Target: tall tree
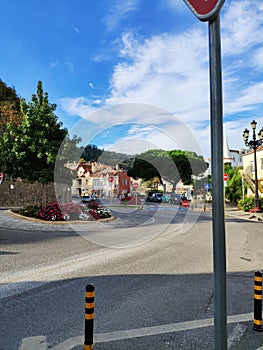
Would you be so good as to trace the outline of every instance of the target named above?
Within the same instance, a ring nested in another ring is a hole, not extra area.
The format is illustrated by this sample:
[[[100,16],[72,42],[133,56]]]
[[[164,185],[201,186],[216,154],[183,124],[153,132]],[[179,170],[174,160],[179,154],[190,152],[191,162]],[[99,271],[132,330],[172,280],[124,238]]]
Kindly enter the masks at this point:
[[[103,150],[97,149],[99,148],[95,145],[88,144],[90,145],[86,145],[81,155],[81,159],[82,157],[85,161],[96,162],[97,162],[99,158],[103,152]]]
[[[20,177],[30,182],[36,181],[45,184],[54,180],[54,167],[58,150],[65,137],[68,133],[66,129],[62,128],[62,124],[54,113],[57,105],[49,103],[48,94],[43,91],[42,83],[40,80],[37,85],[37,93],[32,95],[31,101],[27,103],[22,99],[21,107],[23,118],[21,124],[7,123],[7,129],[2,138],[2,146],[0,152],[0,159],[3,171],[13,178]]]
[[[75,134],[71,140],[68,134],[62,142],[58,153],[56,159],[54,179],[56,183],[68,184],[70,185],[72,184],[72,180],[76,175],[76,167],[74,164],[78,165],[79,161],[80,155],[83,151],[83,147],[78,147],[78,144],[83,140]]]
[[[166,180],[173,184],[174,190],[176,185],[180,179],[187,185],[192,183],[192,175],[199,175],[205,172],[208,166],[201,156],[197,156],[197,153],[178,150],[169,151],[159,150],[150,150],[137,156],[134,161],[133,165],[128,172],[129,176],[142,178],[143,180],[147,181],[157,176],[162,184],[162,180]]]
[[[1,79],[0,81],[0,135],[1,135],[6,131],[6,127],[7,123],[11,123],[18,124],[22,121],[23,116],[20,109],[20,99],[16,92],[15,88],[8,87]]]
[[[233,203],[237,203],[242,197],[242,177],[240,173],[239,168],[237,167],[232,168],[230,164],[226,164],[224,168],[225,172],[228,174],[229,178],[227,182],[227,185],[225,189],[225,196],[229,201]]]
[[[208,165],[204,160],[202,156],[198,156],[195,152],[184,151],[178,150],[174,150],[172,151],[168,151],[169,156],[172,158],[180,175],[180,177],[184,184],[187,185],[192,184],[193,180],[191,175],[198,176],[204,174],[208,167]]]

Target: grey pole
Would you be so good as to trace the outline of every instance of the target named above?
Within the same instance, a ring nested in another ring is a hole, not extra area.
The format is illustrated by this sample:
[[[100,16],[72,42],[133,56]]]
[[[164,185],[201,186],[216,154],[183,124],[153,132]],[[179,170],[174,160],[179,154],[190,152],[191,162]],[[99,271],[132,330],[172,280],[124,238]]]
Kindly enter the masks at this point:
[[[223,138],[222,105],[222,83],[221,54],[220,31],[220,19],[219,14],[215,18],[209,21],[209,44],[210,66],[210,102],[211,124],[211,146],[212,168],[212,192],[213,204],[212,208],[213,226],[213,249],[214,271],[214,316],[215,338],[215,350],[227,350],[227,327],[226,304],[226,259],[225,236],[225,211],[224,207],[223,160]]]

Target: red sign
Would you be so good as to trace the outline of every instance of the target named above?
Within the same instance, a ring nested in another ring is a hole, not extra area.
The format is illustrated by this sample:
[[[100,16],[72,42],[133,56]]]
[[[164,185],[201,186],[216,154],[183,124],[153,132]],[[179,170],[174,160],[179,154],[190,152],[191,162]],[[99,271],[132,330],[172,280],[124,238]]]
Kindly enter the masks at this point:
[[[3,173],[0,173],[0,181],[1,181],[3,177]]]
[[[224,181],[227,181],[229,177],[228,178],[228,174],[224,173]]]
[[[139,185],[138,183],[134,183],[133,186],[134,189],[136,189],[140,186]]]
[[[196,16],[196,17],[202,21],[206,21],[210,20],[218,14],[225,0],[184,0],[185,2]]]
[[[111,182],[115,181],[114,180],[114,177],[113,176],[109,176],[109,177],[108,181]]]

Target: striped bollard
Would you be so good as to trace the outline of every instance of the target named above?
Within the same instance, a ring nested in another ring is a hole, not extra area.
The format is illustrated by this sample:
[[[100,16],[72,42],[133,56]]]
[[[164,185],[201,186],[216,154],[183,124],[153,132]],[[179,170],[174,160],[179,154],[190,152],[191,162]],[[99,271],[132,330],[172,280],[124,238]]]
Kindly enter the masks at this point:
[[[263,331],[262,324],[262,273],[261,271],[257,271],[256,273],[255,271],[254,282],[254,320],[253,329],[257,331],[262,332]]]
[[[93,340],[94,320],[94,296],[95,294],[93,285],[90,284],[86,286],[86,290],[85,311],[85,335],[84,346],[84,350],[93,350],[94,348]]]

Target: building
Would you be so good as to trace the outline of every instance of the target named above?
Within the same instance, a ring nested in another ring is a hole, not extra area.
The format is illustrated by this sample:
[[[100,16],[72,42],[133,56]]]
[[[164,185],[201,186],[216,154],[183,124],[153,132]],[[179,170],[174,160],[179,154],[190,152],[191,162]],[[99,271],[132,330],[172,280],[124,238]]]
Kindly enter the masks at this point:
[[[232,168],[240,166],[241,168],[243,164],[242,161],[242,155],[244,151],[242,150],[229,149],[227,138],[225,136],[223,146],[223,151],[224,163],[230,163]]]
[[[231,149],[229,148],[227,139],[225,136],[223,144],[223,160],[224,164],[230,164],[232,168],[237,167],[242,167],[243,165],[243,163],[242,156],[245,151],[242,148],[241,150]],[[211,175],[211,158],[205,158],[205,160],[209,165],[207,170],[205,174],[205,176]]]
[[[244,184],[245,182],[248,186],[247,196],[251,195],[255,196],[255,169],[254,156],[254,152],[253,150],[249,150],[242,154],[243,166],[243,176]],[[263,197],[263,146],[259,146],[257,150],[256,155],[257,165],[257,169],[258,187],[259,197]]]
[[[94,194],[100,197],[110,196],[119,197],[124,196],[131,192],[131,188],[132,180],[127,174],[125,170],[121,169],[117,166],[114,168],[110,166],[99,163],[92,163],[88,162],[86,163],[82,163],[77,165],[76,170],[77,175],[75,179],[73,179],[72,190],[72,195],[81,195]]]

